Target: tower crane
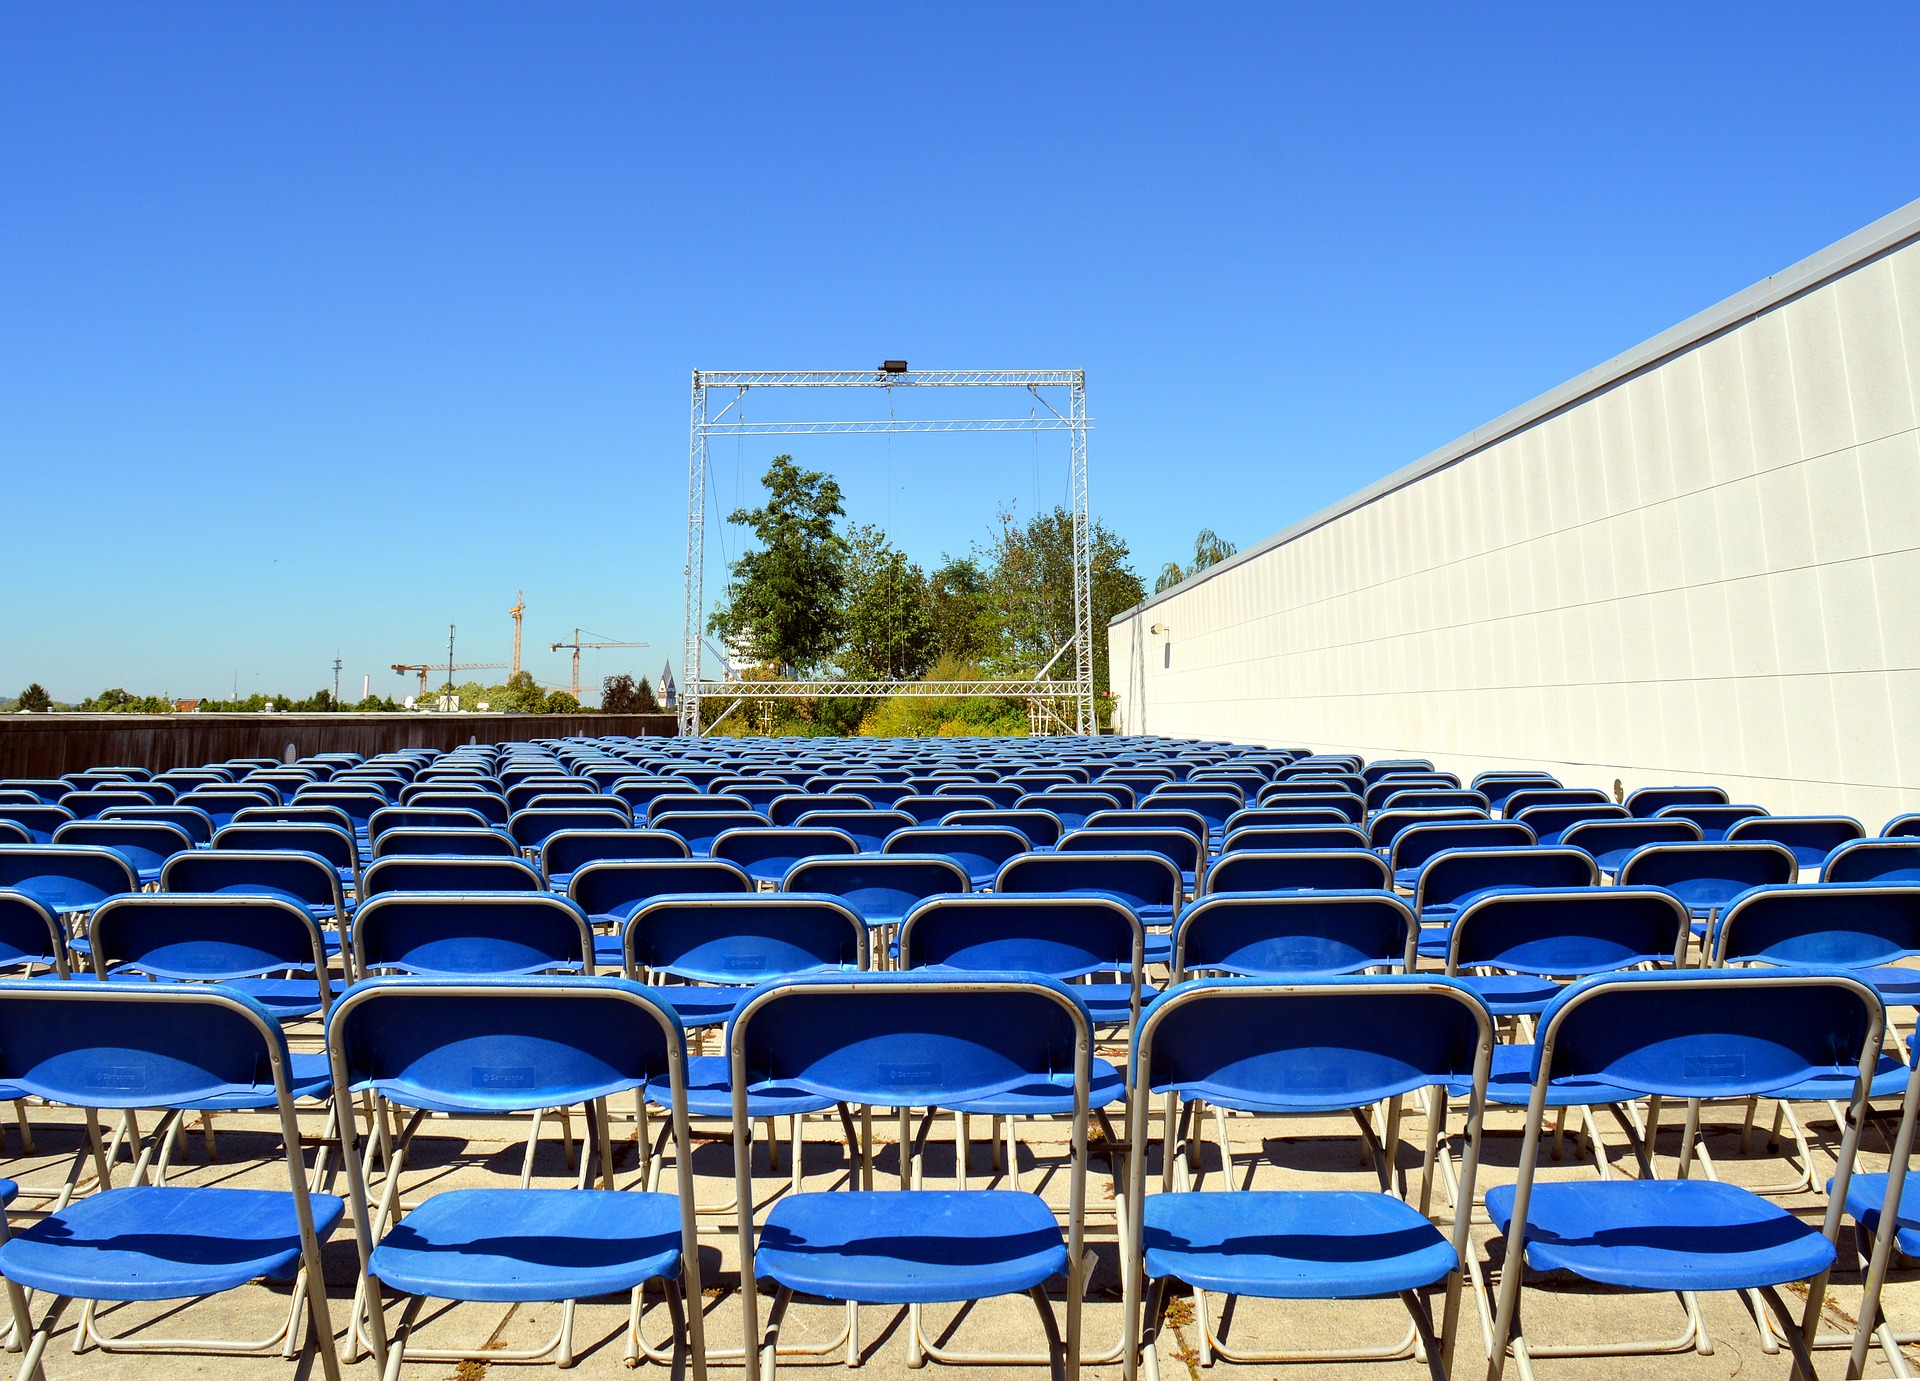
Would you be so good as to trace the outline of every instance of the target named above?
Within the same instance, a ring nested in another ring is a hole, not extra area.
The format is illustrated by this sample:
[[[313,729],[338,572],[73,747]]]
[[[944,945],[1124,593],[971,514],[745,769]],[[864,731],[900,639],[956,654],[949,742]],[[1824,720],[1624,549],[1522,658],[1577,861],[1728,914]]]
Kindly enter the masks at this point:
[[[649,646],[644,642],[615,641],[581,642],[582,629],[575,627],[573,642],[556,642],[550,645],[549,651],[572,650],[572,694],[577,702],[580,692],[580,652],[584,649],[640,648]]]
[[[390,669],[399,674],[415,674],[419,679],[419,697],[424,698],[426,689],[427,677],[430,672],[504,668],[506,664],[498,663],[434,663],[430,664],[392,664]]]
[[[514,623],[514,631],[511,670],[511,675],[516,676],[521,672],[522,621],[525,608],[523,591],[517,591],[516,604],[509,611]]]

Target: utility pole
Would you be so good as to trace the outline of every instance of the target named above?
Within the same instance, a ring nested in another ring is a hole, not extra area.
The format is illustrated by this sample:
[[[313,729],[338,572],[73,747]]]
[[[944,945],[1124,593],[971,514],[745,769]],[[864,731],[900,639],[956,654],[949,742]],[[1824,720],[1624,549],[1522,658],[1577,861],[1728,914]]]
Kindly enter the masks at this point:
[[[337,710],[340,699],[340,675],[342,667],[342,660],[336,651],[336,656],[333,660],[332,666],[333,672],[333,706]]]
[[[447,683],[450,695],[455,696],[455,706],[457,706],[457,692],[453,692],[454,658],[454,647],[455,625],[449,624],[449,637],[447,671]]]

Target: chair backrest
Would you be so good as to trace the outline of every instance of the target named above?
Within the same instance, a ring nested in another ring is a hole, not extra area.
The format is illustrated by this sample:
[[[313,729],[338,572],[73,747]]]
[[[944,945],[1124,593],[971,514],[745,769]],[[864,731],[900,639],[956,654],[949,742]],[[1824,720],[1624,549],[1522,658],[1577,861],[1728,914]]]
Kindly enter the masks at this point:
[[[216,829],[223,827],[242,809],[251,806],[266,806],[284,804],[277,793],[264,789],[250,790],[240,786],[216,789],[200,789],[186,793],[177,799],[173,804],[192,806],[202,810],[212,819]]]
[[[1415,890],[1415,908],[1424,914],[1429,907],[1455,905],[1474,894],[1496,888],[1541,888],[1562,889],[1598,886],[1601,880],[1597,862],[1583,851],[1558,847],[1533,846],[1514,849],[1468,849],[1443,853],[1430,858],[1422,869]]]
[[[730,831],[756,829],[766,826],[767,819],[750,810],[722,811],[701,810],[692,812],[663,811],[650,817],[650,827],[677,834],[685,840],[691,854],[697,857],[708,855],[717,839]]]
[[[731,815],[758,814],[744,797],[684,792],[656,796],[647,803],[647,824],[658,829],[662,817],[668,814],[681,815],[704,813],[718,813]]]
[[[1086,789],[1075,790],[1053,789],[1024,796],[1016,804],[1016,809],[1036,809],[1045,810],[1057,816],[1069,831],[1083,827],[1088,817],[1099,811],[1120,809],[1124,803],[1117,794]]]
[[[1717,967],[1747,963],[1853,969],[1893,963],[1900,958],[1920,955],[1920,887],[1896,884],[1835,884],[1765,886],[1742,893],[1718,920],[1711,942],[1711,960]]]
[[[78,818],[84,820],[94,819],[110,809],[132,806],[166,804],[139,790],[92,789],[73,792],[62,798],[60,804]]]
[[[1699,914],[1718,909],[1750,888],[1786,884],[1796,880],[1800,863],[1787,847],[1766,841],[1728,842],[1685,844],[1655,844],[1637,850],[1622,863],[1618,878],[1620,885],[1651,886],[1666,889]]]
[[[549,834],[541,846],[541,872],[550,879],[571,873],[582,866],[598,861],[651,859],[678,860],[690,857],[684,839],[668,832],[639,828],[607,828],[603,829],[568,829]]]
[[[1561,831],[1560,842],[1562,846],[1580,849],[1593,855],[1603,872],[1615,873],[1633,852],[1649,845],[1703,843],[1700,827],[1691,821],[1679,819],[1634,818],[1626,820],[1613,819],[1581,822]]]
[[[1041,849],[1053,847],[1066,831],[1060,818],[1045,810],[1023,810],[996,807],[988,810],[962,809],[942,817],[938,823],[943,827],[966,828],[1011,829],[1027,839],[1031,848]]]
[[[1724,840],[1729,829],[1741,820],[1766,816],[1770,813],[1760,806],[1747,804],[1694,806],[1680,805],[1665,807],[1652,818],[1688,820],[1699,827],[1706,842],[1718,842]]]
[[[1571,788],[1559,786],[1539,786],[1521,789],[1509,794],[1500,806],[1503,818],[1516,819],[1522,811],[1540,806],[1589,804],[1602,805],[1614,804],[1611,797],[1605,792],[1595,788]]]
[[[1562,833],[1575,825],[1594,820],[1624,820],[1631,819],[1624,806],[1603,802],[1539,805],[1514,813],[1511,798],[1507,816],[1531,827],[1541,843],[1558,844]]]
[[[1484,819],[1415,824],[1400,831],[1393,839],[1390,862],[1396,873],[1404,869],[1419,869],[1439,854],[1459,849],[1510,849],[1531,847],[1537,842],[1531,829],[1518,821],[1496,821]]]
[[[53,843],[87,845],[111,849],[120,854],[141,874],[155,872],[171,855],[193,849],[193,842],[185,832],[172,824],[149,821],[119,821],[94,819],[68,823],[55,831]]]
[[[225,982],[292,971],[314,976],[314,995],[324,1013],[330,1001],[331,987],[318,978],[326,971],[326,953],[321,932],[310,911],[287,898],[221,894],[145,893],[113,898],[95,909],[88,930],[95,970],[105,976],[137,974],[175,982]]]
[[[579,1104],[639,1088],[668,1073],[681,1154],[685,1154],[685,1044],[678,1022],[657,993],[615,977],[586,980],[568,976],[481,980],[382,978],[358,983],[337,1002],[326,1031],[339,1106],[350,1106],[359,1093],[369,1090],[396,1104],[478,1114],[523,1112]],[[349,1144],[342,1153],[357,1177],[359,1160]],[[690,1198],[682,1220],[685,1238],[692,1235]]]
[[[1526,790],[1551,789],[1559,787],[1559,782],[1548,774],[1542,773],[1516,772],[1509,773],[1494,771],[1477,774],[1468,785],[1487,796],[1490,804],[1494,809],[1503,810],[1507,800],[1515,791]]]
[[[0,889],[21,892],[56,914],[90,909],[108,896],[139,891],[137,871],[120,854],[108,849],[83,845],[48,844],[0,844]]]
[[[8,778],[2,784],[9,789],[30,793],[39,801],[46,804],[55,804],[73,789],[66,781],[56,779]]]
[[[333,784],[327,786],[303,789],[296,793],[294,804],[331,806],[344,811],[358,828],[368,827],[374,814],[379,810],[390,807],[391,802],[378,792],[370,790],[345,790]]]
[[[1364,800],[1360,795],[1346,790],[1326,790],[1310,782],[1283,782],[1276,783],[1262,792],[1257,803],[1259,807],[1292,808],[1326,807],[1339,810],[1353,823],[1360,823],[1366,815]]]
[[[1247,828],[1332,825],[1349,825],[1355,823],[1354,817],[1342,808],[1330,805],[1314,806],[1274,805],[1248,807],[1232,815],[1226,823],[1224,832],[1229,836],[1238,830]]]
[[[820,893],[754,893],[734,896],[668,894],[644,902],[628,916],[622,929],[626,974],[637,979],[643,972],[724,986],[751,986],[787,975],[824,969],[856,971],[869,967],[868,926],[843,899]]]
[[[1543,889],[1490,893],[1469,903],[1455,920],[1449,940],[1447,970],[1451,975],[1476,966],[1558,977],[1611,971],[1648,963],[1679,965],[1691,934],[1687,908],[1661,889],[1616,886],[1611,888]]]
[[[630,826],[633,822],[633,808],[620,797],[601,793],[570,791],[535,795],[512,814],[518,814],[530,811],[565,810],[595,810],[613,813]]]
[[[1128,973],[1137,1005],[1145,937],[1137,917],[1125,904],[1102,896],[1027,896],[1000,894],[934,897],[913,908],[899,932],[901,969],[933,967],[971,972],[1033,974],[1064,980],[1104,972]]]
[[[34,843],[51,843],[54,832],[61,826],[78,818],[74,813],[57,804],[48,804],[39,806],[21,805],[0,806],[0,820],[19,825],[31,836]]]
[[[1185,894],[1179,868],[1162,854],[1139,852],[1115,853],[1051,853],[1026,853],[1006,861],[993,882],[994,893],[1111,896],[1124,902],[1145,920],[1150,920],[1162,908],[1175,917]]]
[[[1677,806],[1711,806],[1728,804],[1730,798],[1725,790],[1717,786],[1703,785],[1699,786],[1666,786],[1644,787],[1627,794],[1624,805],[1635,818],[1647,818],[1657,815],[1667,808]]]
[[[1461,790],[1458,778],[1451,774],[1408,771],[1395,771],[1376,776],[1362,773],[1365,786],[1361,794],[1369,811],[1381,809],[1392,796],[1404,791]]]
[[[713,840],[709,851],[711,857],[736,864],[757,880],[779,881],[795,863],[806,857],[852,855],[861,852],[860,845],[852,836],[841,830],[800,826],[774,827],[763,825],[729,829]]]
[[[1031,845],[1024,834],[1009,828],[940,825],[901,830],[889,836],[883,847],[883,853],[935,854],[952,858],[968,871],[970,878],[997,869],[1008,859],[1027,852]]]
[[[1729,841],[1766,840],[1782,844],[1792,850],[1803,869],[1820,868],[1832,851],[1851,841],[1865,837],[1864,829],[1856,818],[1841,816],[1765,816],[1739,821],[1729,828],[1726,836]]]
[[[513,814],[506,823],[507,832],[513,843],[522,849],[538,849],[552,835],[564,830],[618,830],[632,828],[632,818],[627,812],[604,807],[560,808],[534,806]]]
[[[754,882],[739,866],[719,860],[689,858],[684,860],[658,860],[591,862],[576,869],[568,883],[568,894],[591,917],[623,918],[639,905],[655,897],[670,894],[719,894],[747,893],[755,890]]]
[[[209,844],[215,850],[266,851],[284,849],[320,855],[337,868],[352,868],[357,860],[356,846],[349,828],[323,823],[256,823],[237,820],[216,832]]]
[[[1202,890],[1205,895],[1289,891],[1342,891],[1384,889],[1392,887],[1391,871],[1385,861],[1371,850],[1352,847],[1327,850],[1274,850],[1244,849],[1222,854],[1207,871]]]
[[[448,858],[456,859],[485,858],[517,858],[520,851],[511,837],[491,827],[469,828],[426,827],[384,830],[373,842],[373,856],[376,861],[394,857]]]
[[[1863,882],[1920,884],[1920,837],[1865,839],[1842,845],[1829,855],[1822,869],[1820,882],[1859,883]]]
[[[0,969],[10,970],[23,967],[44,966],[61,978],[68,977],[67,932],[54,912],[24,892],[0,891]]]
[[[857,798],[857,804],[874,808],[889,808],[899,801],[917,793],[903,783],[885,782],[863,778],[837,782],[826,788],[826,794],[839,797],[844,804],[848,798]]]
[[[511,857],[462,857],[393,856],[376,859],[364,872],[362,894],[369,897],[386,892],[473,892],[538,891],[543,889],[538,873],[522,859]]]
[[[1029,793],[1022,786],[1004,782],[983,781],[968,783],[950,783],[936,788],[933,794],[963,796],[970,798],[982,798],[991,802],[996,809],[1011,809],[1020,798]]]
[[[391,892],[371,897],[357,911],[353,927],[354,971],[363,975],[386,971],[428,976],[486,975],[505,976],[564,971],[592,974],[594,947],[586,916],[575,902],[550,892],[480,894],[416,892]]]
[[[443,829],[479,830],[491,828],[489,821],[477,811],[435,807],[386,807],[374,812],[368,822],[369,841],[375,846],[384,834],[397,830]]]
[[[1353,973],[1372,968],[1396,968],[1409,973],[1415,963],[1419,929],[1417,916],[1405,901],[1383,890],[1211,895],[1187,909],[1176,923],[1173,938],[1173,972],[1176,983],[1198,971],[1252,977]]]
[[[994,798],[976,793],[941,793],[903,795],[892,802],[891,811],[909,816],[915,824],[936,824],[956,813],[974,811],[994,811],[1000,808]]]
[[[1391,850],[1399,834],[1408,829],[1427,824],[1458,822],[1490,821],[1486,812],[1474,807],[1459,806],[1428,809],[1401,809],[1383,810],[1370,816],[1366,828],[1366,846],[1384,850]]]
[[[824,793],[808,793],[795,791],[776,798],[765,810],[766,819],[775,826],[797,824],[803,815],[816,811],[842,811],[861,808],[848,802],[844,796],[834,796]]]
[[[890,854],[881,856],[805,859],[795,864],[782,881],[782,890],[834,896],[845,902],[871,926],[901,921],[914,906],[928,897],[971,892],[967,871],[945,856]]]
[[[1162,788],[1140,802],[1140,808],[1151,809],[1158,808],[1188,810],[1198,814],[1207,822],[1210,832],[1218,833],[1224,830],[1226,821],[1246,804],[1244,797],[1239,791],[1190,790],[1176,786]]]
[[[594,783],[568,778],[544,778],[527,780],[507,787],[505,806],[509,813],[529,808],[534,800],[543,796],[564,795],[595,795]]]
[[[1210,829],[1205,818],[1196,812],[1175,807],[1138,808],[1097,812],[1087,818],[1085,827],[1091,829],[1180,829],[1192,835],[1204,854],[1210,838]],[[1057,841],[1041,841],[1036,839],[1036,846],[1043,847]]]
[[[343,832],[351,840],[356,832],[355,821],[340,807],[298,803],[288,805],[245,808],[233,817],[232,825],[284,824],[329,826]],[[196,842],[210,842],[212,822],[208,821],[208,838]],[[202,820],[207,820],[203,812],[191,811]]]
[[[1470,1203],[1478,1126],[1494,1043],[1493,1019],[1477,994],[1459,982],[1433,976],[1322,977],[1280,984],[1260,979],[1216,978],[1182,982],[1157,998],[1135,1032],[1130,1063],[1130,1134],[1144,1140],[1155,1095],[1174,1094],[1232,1109],[1311,1112],[1365,1107],[1469,1074],[1473,1088],[1468,1117],[1469,1153],[1463,1165],[1461,1196]],[[1462,1248],[1469,1215],[1462,1213],[1456,1234]],[[1144,1162],[1136,1170],[1134,1194],[1144,1189]]]
[[[1239,851],[1264,852],[1298,851],[1323,852],[1367,848],[1368,835],[1356,825],[1285,825],[1235,828],[1223,841],[1222,856]]]
[[[879,853],[887,837],[896,830],[913,827],[920,822],[911,814],[901,810],[868,809],[864,810],[819,810],[806,813],[795,823],[801,828],[833,831],[853,839],[860,852]]]
[[[293,850],[225,850],[198,850],[173,856],[163,864],[159,881],[162,892],[217,893],[287,898],[311,909],[344,911],[344,891],[337,867],[319,855]]]
[[[1062,836],[1055,848],[1061,853],[1110,853],[1145,852],[1163,854],[1185,875],[1197,875],[1204,871],[1206,855],[1205,845],[1188,831],[1176,828],[1144,828],[1088,827]]]
[[[1880,837],[1891,838],[1903,838],[1920,836],[1920,811],[1897,815],[1891,818],[1882,829]]]

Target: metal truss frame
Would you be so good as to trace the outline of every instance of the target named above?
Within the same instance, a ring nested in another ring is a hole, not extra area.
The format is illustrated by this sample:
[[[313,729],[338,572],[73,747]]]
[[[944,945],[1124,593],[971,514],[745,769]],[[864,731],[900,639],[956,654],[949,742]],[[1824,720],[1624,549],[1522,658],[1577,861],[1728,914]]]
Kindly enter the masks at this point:
[[[1091,600],[1091,545],[1087,471],[1085,379],[1083,370],[777,371],[696,371],[692,373],[682,687],[679,706],[681,733],[699,736],[703,731],[701,700],[725,697],[736,705],[747,699],[811,698],[816,696],[989,695],[1026,698],[1036,732],[1053,723],[1078,734],[1095,734]],[[745,681],[707,680],[701,670],[706,612],[704,582],[708,442],[713,437],[747,436],[1020,431],[1065,431],[1070,438],[1074,635],[1032,679],[925,682],[881,680]],[[734,412],[752,389],[940,388],[1026,388],[1046,411],[1024,418],[894,419],[855,421],[750,422]],[[1044,680],[1070,645],[1075,671],[1072,680]],[[714,390],[734,392],[716,412],[709,412],[709,397]],[[1065,412],[1055,407],[1041,390],[1065,390]],[[1053,707],[1072,701],[1071,725]]]

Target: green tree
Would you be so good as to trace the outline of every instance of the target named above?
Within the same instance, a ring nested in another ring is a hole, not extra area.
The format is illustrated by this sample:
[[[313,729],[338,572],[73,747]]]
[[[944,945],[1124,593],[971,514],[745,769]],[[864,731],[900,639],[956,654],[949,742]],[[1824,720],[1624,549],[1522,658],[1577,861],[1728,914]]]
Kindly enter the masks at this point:
[[[933,657],[934,631],[929,618],[925,575],[874,525],[856,525],[849,534],[845,579],[846,603],[842,620],[846,639],[838,660],[849,676],[867,679],[913,679],[926,669]]]
[[[176,707],[170,699],[152,696],[136,696],[122,688],[111,688],[102,691],[98,696],[88,698],[78,707],[81,712],[116,713],[169,714],[175,712]]]
[[[637,684],[628,673],[603,678],[601,710],[608,713],[629,714],[654,713],[659,709],[650,684],[643,676]]]
[[[16,707],[21,711],[36,713],[46,713],[52,709],[52,701],[49,694],[40,683],[34,682],[21,692]]]
[[[989,588],[1001,625],[1002,642],[990,665],[1005,675],[1034,676],[1074,637],[1072,514],[1062,505],[1019,526],[1010,512],[1002,512],[1000,529],[989,552]],[[1110,684],[1105,629],[1110,619],[1144,599],[1143,583],[1127,563],[1130,548],[1105,525],[1095,520],[1090,529],[1092,659],[1095,695],[1104,698]],[[1073,675],[1074,654],[1070,646],[1053,665],[1050,679]]]
[[[566,691],[555,690],[544,698],[540,712],[548,714],[578,714],[581,710],[580,703],[572,694]]]
[[[839,646],[845,579],[845,543],[833,523],[844,514],[840,484],[823,473],[798,469],[789,454],[775,457],[762,479],[769,498],[763,507],[733,511],[727,522],[748,528],[760,545],[732,562],[722,604],[708,625],[740,656],[805,674],[830,658]]]
[[[1154,592],[1158,594],[1194,575],[1233,556],[1237,551],[1236,544],[1218,536],[1211,528],[1203,528],[1195,537],[1193,562],[1184,569],[1176,562],[1167,562],[1156,579]]]
[[[494,711],[502,713],[539,713],[545,705],[545,693],[540,689],[531,673],[523,670],[512,674],[505,683],[489,696],[489,702]]]
[[[935,657],[963,664],[977,663],[989,655],[995,645],[997,628],[986,575],[975,556],[946,557],[928,578],[928,618],[932,628]]]

